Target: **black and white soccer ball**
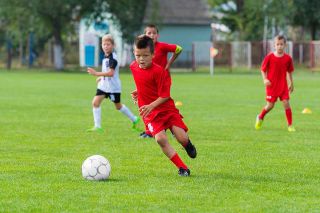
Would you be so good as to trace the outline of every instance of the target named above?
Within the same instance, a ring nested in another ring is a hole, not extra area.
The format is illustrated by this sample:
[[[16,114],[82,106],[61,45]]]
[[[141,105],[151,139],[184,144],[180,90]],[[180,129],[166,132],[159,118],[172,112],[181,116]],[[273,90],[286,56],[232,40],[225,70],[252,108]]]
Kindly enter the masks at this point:
[[[105,180],[109,178],[111,171],[111,166],[108,160],[104,157],[100,155],[94,155],[89,157],[83,162],[82,167],[82,175],[85,179],[90,180]]]

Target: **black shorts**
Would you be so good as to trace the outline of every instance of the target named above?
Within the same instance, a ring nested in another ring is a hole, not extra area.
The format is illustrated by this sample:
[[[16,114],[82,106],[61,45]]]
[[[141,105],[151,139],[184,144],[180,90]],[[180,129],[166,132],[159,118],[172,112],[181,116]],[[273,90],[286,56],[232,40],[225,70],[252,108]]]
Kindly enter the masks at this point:
[[[120,103],[121,99],[121,93],[107,93],[101,90],[97,89],[96,94],[96,96],[105,96],[105,98],[109,98],[112,102],[116,103]]]

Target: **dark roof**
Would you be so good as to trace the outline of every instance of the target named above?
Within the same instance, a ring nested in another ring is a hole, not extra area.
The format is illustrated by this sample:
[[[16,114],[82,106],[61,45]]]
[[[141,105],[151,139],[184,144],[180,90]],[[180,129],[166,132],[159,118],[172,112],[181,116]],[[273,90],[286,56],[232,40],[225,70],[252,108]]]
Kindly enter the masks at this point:
[[[143,22],[145,24],[153,23],[158,24],[179,24],[206,25],[211,23],[211,17],[209,7],[206,0],[148,0],[145,15]]]

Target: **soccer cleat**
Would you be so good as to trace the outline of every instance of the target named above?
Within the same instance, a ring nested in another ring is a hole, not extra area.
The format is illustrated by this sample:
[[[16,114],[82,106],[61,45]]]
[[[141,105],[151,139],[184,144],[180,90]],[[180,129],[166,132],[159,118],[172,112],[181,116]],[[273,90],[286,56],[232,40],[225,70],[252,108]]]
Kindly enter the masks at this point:
[[[94,128],[87,129],[86,132],[91,132],[104,133],[104,130],[102,128],[98,127],[92,127]]]
[[[257,130],[261,129],[263,121],[263,120],[260,119],[258,114],[256,118],[255,129]]]
[[[137,126],[140,121],[140,117],[136,117],[138,118],[136,120],[132,122],[132,129],[134,130],[138,130],[139,131],[139,129],[137,127]]]
[[[290,125],[292,126],[288,126],[288,131],[291,132],[295,132],[297,130],[293,127],[295,126]]]
[[[153,136],[146,133],[147,132],[144,132],[140,133],[139,137],[142,138],[153,138]]]
[[[197,154],[197,152],[195,146],[189,141],[187,145],[184,147],[187,153],[190,158],[196,158]]]
[[[190,176],[190,170],[189,169],[179,168],[178,173],[180,176],[187,176],[185,177]]]

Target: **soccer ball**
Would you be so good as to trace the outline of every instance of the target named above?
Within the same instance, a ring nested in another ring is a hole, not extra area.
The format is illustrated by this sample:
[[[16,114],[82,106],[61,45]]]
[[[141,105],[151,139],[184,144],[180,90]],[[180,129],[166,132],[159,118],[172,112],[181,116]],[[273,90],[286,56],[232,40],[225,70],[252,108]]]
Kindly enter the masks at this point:
[[[82,167],[82,175],[85,179],[90,180],[106,180],[110,176],[111,170],[111,166],[108,160],[104,157],[100,155],[94,155],[89,157],[83,162]]]

